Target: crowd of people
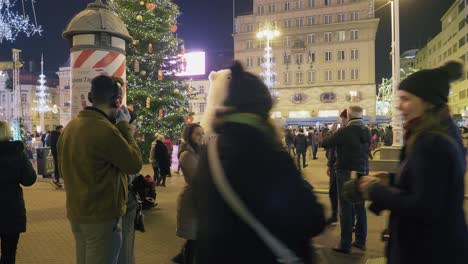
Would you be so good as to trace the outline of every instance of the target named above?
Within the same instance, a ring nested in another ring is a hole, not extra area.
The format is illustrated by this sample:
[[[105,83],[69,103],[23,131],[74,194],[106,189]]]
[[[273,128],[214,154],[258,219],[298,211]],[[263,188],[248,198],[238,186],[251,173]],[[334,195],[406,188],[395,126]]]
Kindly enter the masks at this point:
[[[227,96],[209,128],[214,133],[205,139],[205,128],[195,123],[185,126],[177,157],[186,184],[178,198],[176,235],[187,241],[173,261],[179,263],[317,263],[312,240],[328,226],[340,224],[341,234],[333,250],[342,254],[350,254],[352,248],[366,251],[367,235],[366,199],[370,205],[370,211],[377,214],[386,209],[391,212],[389,225],[386,231],[388,263],[468,263],[468,233],[463,205],[466,153],[459,132],[451,119],[447,105],[450,82],[460,78],[463,68],[459,62],[452,62],[440,68],[418,71],[399,84],[400,108],[404,117],[405,145],[401,153],[398,174],[384,173],[369,175],[369,152],[380,141],[390,145],[391,126],[380,132],[377,127],[367,127],[363,120],[363,108],[352,105],[341,112],[339,121],[329,127],[291,130],[282,135],[269,118],[273,102],[268,89],[260,78],[244,70],[240,62],[232,65]],[[121,79],[103,75],[93,78],[88,99],[93,105],[84,109],[64,128],[60,127],[48,136],[56,164],[56,184],[61,177],[65,184],[67,215],[76,244],[76,260],[78,264],[135,263],[134,242],[139,200],[134,186],[143,164],[142,156],[134,138],[134,116],[122,103]],[[21,186],[30,186],[36,181],[36,174],[20,142],[11,141],[8,124],[0,120],[0,165],[2,169],[0,180],[0,200],[6,213],[0,219],[0,237],[2,245],[1,263],[14,263],[19,234],[25,231],[26,215]],[[310,149],[312,159],[317,159],[317,151],[320,147],[326,150],[331,215],[327,219],[323,206],[314,194],[314,187],[304,179],[301,170],[310,165],[306,163],[307,150]],[[163,134],[155,133],[149,158],[154,171],[154,184],[164,187],[171,170],[172,143]]]

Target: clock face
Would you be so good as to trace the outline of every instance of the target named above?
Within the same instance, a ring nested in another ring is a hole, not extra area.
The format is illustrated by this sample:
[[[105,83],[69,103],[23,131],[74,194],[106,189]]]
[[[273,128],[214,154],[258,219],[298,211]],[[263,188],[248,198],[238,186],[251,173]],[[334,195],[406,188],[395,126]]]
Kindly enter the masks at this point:
[[[325,92],[320,95],[320,101],[324,103],[331,103],[336,102],[337,98],[336,94],[332,92]]]
[[[294,103],[299,104],[305,103],[305,102],[307,99],[307,95],[303,93],[294,93],[294,94],[290,96],[290,101]]]

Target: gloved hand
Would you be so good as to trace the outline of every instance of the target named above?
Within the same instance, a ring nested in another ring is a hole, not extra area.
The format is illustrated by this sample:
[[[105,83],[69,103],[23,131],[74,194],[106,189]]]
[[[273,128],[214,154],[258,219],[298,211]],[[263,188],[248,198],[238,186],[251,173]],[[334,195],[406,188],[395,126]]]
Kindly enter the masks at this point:
[[[122,122],[123,121],[129,123],[131,116],[127,108],[123,105],[122,105],[118,111],[116,117],[116,123]]]

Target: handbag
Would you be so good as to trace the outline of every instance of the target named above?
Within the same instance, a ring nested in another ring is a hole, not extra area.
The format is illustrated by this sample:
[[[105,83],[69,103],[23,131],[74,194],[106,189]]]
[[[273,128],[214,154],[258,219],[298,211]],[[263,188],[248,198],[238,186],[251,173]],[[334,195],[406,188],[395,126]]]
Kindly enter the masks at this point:
[[[217,137],[212,137],[208,143],[208,156],[211,173],[213,177],[214,184],[224,200],[231,208],[246,224],[250,226],[261,239],[270,249],[277,258],[278,263],[291,264],[304,264],[304,262],[291,250],[282,242],[278,239],[250,212],[230,185],[224,173],[219,157],[217,147]]]

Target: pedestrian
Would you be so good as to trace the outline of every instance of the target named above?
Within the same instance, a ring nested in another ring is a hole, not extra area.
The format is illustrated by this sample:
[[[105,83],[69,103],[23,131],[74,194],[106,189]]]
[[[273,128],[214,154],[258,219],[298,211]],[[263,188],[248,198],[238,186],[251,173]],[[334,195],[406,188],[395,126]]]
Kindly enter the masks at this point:
[[[296,153],[294,147],[294,141],[295,137],[291,129],[286,129],[285,142],[289,153],[291,156],[291,152],[295,157]]]
[[[164,136],[158,133],[154,136],[156,136],[156,143],[153,156],[156,161],[157,161],[159,170],[159,175],[158,179],[156,183],[156,186],[160,186],[165,187],[166,177],[169,175],[170,171],[170,160],[169,153],[168,149],[164,143],[163,144]]]
[[[23,143],[19,141],[10,141],[12,137],[10,127],[7,122],[0,120],[0,166],[1,170],[0,183],[0,203],[2,210],[2,214],[0,218],[0,230],[1,252],[0,263],[11,264],[15,264],[17,246],[19,241],[20,233],[26,232],[26,209],[21,186],[31,186],[36,182],[37,175],[25,153]]]
[[[318,132],[317,132],[312,129],[310,133],[311,133],[310,138],[310,142],[312,153],[312,159],[314,160],[318,159],[317,156],[317,154],[319,146],[319,139]]]
[[[140,151],[133,137],[129,123],[131,116],[125,106],[121,106],[122,98],[121,80],[104,75],[100,75],[91,81],[91,90],[87,97],[92,105],[79,112],[77,117],[73,118],[67,125],[59,138],[57,146],[60,173],[66,185],[66,200],[67,216],[70,222],[76,245],[76,259],[78,264],[92,264],[113,263],[117,262],[122,241],[121,224],[121,217],[125,214],[128,190],[128,174],[137,174],[143,165]]]
[[[166,176],[171,177],[171,175],[172,177],[170,168],[172,165],[172,159],[173,147],[173,143],[169,136],[165,135],[164,137],[164,141],[163,141],[166,146],[168,150],[169,158],[169,174]]]
[[[225,101],[225,110],[218,113],[213,129],[218,134],[208,142],[208,148],[215,141],[221,162],[221,167],[234,192],[240,196],[248,208],[259,222],[305,263],[312,263],[313,254],[311,239],[324,229],[325,221],[322,207],[318,202],[310,185],[307,185],[294,163],[294,161],[281,145],[280,135],[276,131],[273,122],[269,119],[273,101],[267,88],[261,79],[249,72],[245,72],[238,61],[231,68],[232,76],[229,82],[228,96]],[[258,235],[225,201],[213,179],[214,175],[211,171],[213,163],[208,158],[208,154],[205,150],[201,155],[199,166],[194,178],[198,226],[195,255],[196,263],[210,264],[219,263],[227,264],[242,263],[278,263],[278,260],[271,250]]]
[[[306,152],[307,148],[309,145],[309,143],[306,136],[305,137],[304,130],[300,128],[298,133],[294,140],[294,147],[296,148],[297,160],[297,165],[300,171],[301,169],[301,164],[300,160],[302,155],[302,160],[303,168],[307,168],[308,164],[306,164]]]
[[[351,179],[351,171],[357,172],[359,176],[368,175],[368,153],[370,142],[370,133],[363,121],[363,109],[358,106],[352,106],[347,109],[347,117],[348,121],[345,127],[335,132],[324,139],[322,144],[324,148],[336,148],[336,158],[335,165],[340,216],[341,237],[340,242],[333,250],[339,252],[349,254],[352,246],[362,250],[366,250],[367,226],[367,219],[365,206],[363,202],[353,204],[343,198],[342,193],[344,183]],[[352,239],[354,216],[356,218],[355,231],[355,242]]]
[[[186,242],[183,251],[183,264],[190,264],[194,263],[194,249],[196,238],[197,227],[196,224],[195,196],[192,184],[198,167],[199,159],[204,133],[202,127],[197,124],[190,124],[184,132],[183,138],[185,143],[179,157],[181,167],[186,184],[178,199],[177,222],[177,236],[186,239]]]
[[[51,132],[50,136],[48,138],[48,146],[50,146],[54,162],[54,179],[56,179],[52,182],[59,188],[62,188],[62,184],[60,182],[60,175],[58,167],[57,145],[58,140],[62,131],[63,131],[63,126],[59,124],[56,128],[56,130]]]
[[[461,78],[465,73],[462,62],[451,61],[439,68],[422,70],[411,75],[400,83],[398,87],[399,103],[398,107],[404,119],[404,146],[401,152],[398,174],[382,173],[374,176],[362,177],[359,183],[359,190],[364,197],[372,202],[371,209],[376,213],[386,210],[390,210],[389,230],[390,234],[386,252],[389,264],[412,263],[446,263],[457,264],[468,263],[468,233],[464,209],[464,180],[466,168],[466,152],[458,130],[451,117],[447,103],[450,89],[450,83]]]
[[[151,144],[151,148],[149,154],[149,162],[151,163],[153,171],[153,178],[155,183],[158,181],[160,173],[159,172],[159,167],[157,159],[156,159],[154,154],[157,141],[157,136],[158,138],[159,133],[155,133],[154,135],[154,139]]]

